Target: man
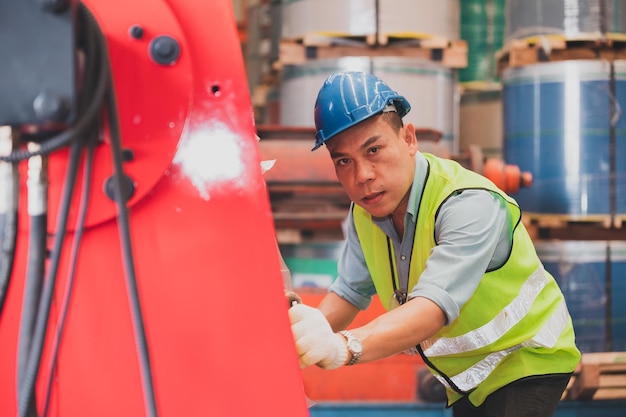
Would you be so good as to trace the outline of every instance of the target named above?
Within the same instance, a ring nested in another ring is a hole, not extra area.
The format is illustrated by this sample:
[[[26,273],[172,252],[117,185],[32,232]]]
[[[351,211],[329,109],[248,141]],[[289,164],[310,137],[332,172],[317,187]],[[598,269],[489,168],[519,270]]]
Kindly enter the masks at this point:
[[[419,152],[413,124],[401,121],[411,108],[408,101],[371,73],[349,72],[330,75],[320,89],[315,105],[316,143],[313,150],[326,145],[338,178],[353,203],[348,217],[345,243],[338,264],[338,277],[317,309],[300,303],[288,310],[301,367],[315,364],[327,370],[379,359],[405,351],[418,351],[435,376],[445,385],[449,404],[453,406],[455,416],[551,416],[580,358],[569,313],[555,280],[544,270],[521,220],[521,212],[515,201],[482,176],[461,167],[458,163]],[[359,311],[366,308],[375,293],[388,311],[366,325],[345,331]]]

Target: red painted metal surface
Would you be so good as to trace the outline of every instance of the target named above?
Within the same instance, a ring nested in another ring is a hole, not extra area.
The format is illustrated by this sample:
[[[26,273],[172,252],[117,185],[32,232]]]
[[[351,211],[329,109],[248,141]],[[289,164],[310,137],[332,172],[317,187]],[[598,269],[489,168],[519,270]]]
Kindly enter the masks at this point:
[[[286,312],[281,273],[267,191],[261,172],[248,88],[230,1],[89,0],[84,2],[94,14],[107,38],[119,107],[123,147],[133,151],[135,158],[123,166],[137,187],[130,203],[130,221],[136,270],[152,364],[157,404],[160,416],[308,416],[301,375]],[[103,184],[113,171],[108,140],[97,149],[87,226],[78,259],[76,280],[51,391],[50,416],[146,416],[141,386],[139,365],[125,282],[115,205],[104,195]],[[23,187],[16,264],[0,326],[0,416],[16,416],[16,353],[28,238]],[[50,234],[55,235],[54,227],[68,155],[63,150],[50,158]],[[182,50],[179,59],[171,66],[158,65],[149,58],[149,41],[162,33],[176,38]],[[67,235],[48,333],[56,331],[69,264],[69,249],[75,236]],[[38,404],[41,409],[50,365],[51,337],[47,338],[37,390]],[[132,25],[143,26],[143,39],[133,39],[128,32]],[[73,229],[79,207],[77,195],[70,214],[69,229]]]

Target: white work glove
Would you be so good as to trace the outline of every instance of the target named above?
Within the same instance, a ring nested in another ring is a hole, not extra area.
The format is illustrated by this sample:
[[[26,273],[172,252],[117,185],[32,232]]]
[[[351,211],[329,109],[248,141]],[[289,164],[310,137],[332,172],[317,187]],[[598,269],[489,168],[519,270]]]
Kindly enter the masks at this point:
[[[320,310],[303,304],[296,304],[288,310],[291,323],[291,327],[300,361],[300,367],[304,368],[309,366],[315,364],[324,369],[335,369],[341,367],[346,363],[348,355],[345,338],[339,334],[333,332],[329,323]]]

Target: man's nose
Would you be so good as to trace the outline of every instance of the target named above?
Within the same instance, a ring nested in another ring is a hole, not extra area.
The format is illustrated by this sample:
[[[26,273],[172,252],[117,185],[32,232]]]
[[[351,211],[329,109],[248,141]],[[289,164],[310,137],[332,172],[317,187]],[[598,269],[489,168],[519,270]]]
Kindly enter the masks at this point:
[[[355,179],[358,184],[364,184],[371,181],[375,178],[375,173],[374,166],[369,163],[357,163],[355,170]]]

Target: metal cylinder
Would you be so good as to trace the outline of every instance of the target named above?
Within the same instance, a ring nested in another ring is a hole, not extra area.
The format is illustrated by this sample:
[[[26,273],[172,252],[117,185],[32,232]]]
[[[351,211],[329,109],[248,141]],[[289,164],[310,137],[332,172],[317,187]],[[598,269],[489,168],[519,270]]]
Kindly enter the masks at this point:
[[[436,130],[442,133],[442,144],[453,154],[458,152],[458,108],[459,102],[455,77],[453,71],[433,62],[414,58],[394,57],[347,57],[347,58],[311,61],[301,65],[287,67],[283,70],[281,85],[281,101],[280,120],[282,125],[291,126],[314,126],[313,107],[318,92],[327,76],[335,72],[350,70],[369,71],[380,77],[391,87],[407,98],[412,108],[404,120],[412,123],[418,128],[427,128]]]
[[[282,29],[281,38],[286,39],[295,39],[314,34],[333,36],[362,36],[376,33],[376,0],[344,0],[340,1],[330,0],[282,0]]]
[[[611,154],[611,124],[613,119],[619,116],[612,107],[616,104],[610,83],[611,63],[600,60],[577,60],[529,65],[524,67],[506,69],[503,74],[504,154],[506,161],[533,175],[533,185],[514,195],[524,211],[536,213],[564,214],[573,219],[589,219],[614,213],[611,194],[615,192],[611,180],[611,176],[623,177],[626,171],[613,171],[612,156],[618,161],[626,158],[624,146],[615,148],[615,153]]]
[[[443,0],[439,1],[423,0],[379,0],[378,11],[378,33],[383,35],[406,36],[421,38],[439,38],[451,40],[459,38],[459,0]]]
[[[505,41],[545,35],[557,35],[572,39],[605,36],[613,37],[617,35],[626,33],[626,4],[622,2],[601,0],[556,0],[552,1],[536,0],[508,0],[506,4],[506,30]]]
[[[346,36],[387,35],[403,37],[459,39],[459,0],[433,1],[419,0],[282,0],[282,38],[287,39],[295,39],[310,35]]]

